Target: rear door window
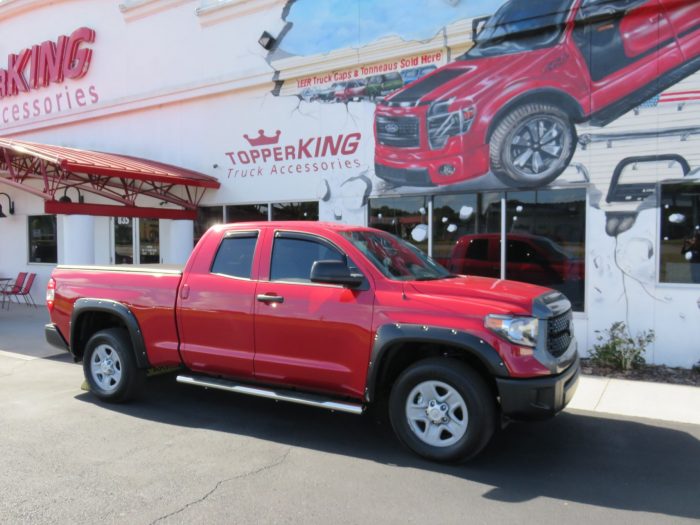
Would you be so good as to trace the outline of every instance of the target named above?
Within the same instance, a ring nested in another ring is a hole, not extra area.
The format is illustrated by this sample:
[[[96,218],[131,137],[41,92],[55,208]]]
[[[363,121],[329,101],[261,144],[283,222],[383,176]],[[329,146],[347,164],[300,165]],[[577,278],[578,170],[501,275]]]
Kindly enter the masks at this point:
[[[236,233],[225,237],[222,242],[218,250],[211,269],[212,273],[220,274],[240,278],[250,279],[251,275],[253,259],[257,240],[257,233]]]

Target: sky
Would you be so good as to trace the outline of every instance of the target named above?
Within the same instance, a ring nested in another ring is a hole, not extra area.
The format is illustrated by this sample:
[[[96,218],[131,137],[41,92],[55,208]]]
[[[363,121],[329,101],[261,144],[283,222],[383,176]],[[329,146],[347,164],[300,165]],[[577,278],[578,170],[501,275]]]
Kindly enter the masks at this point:
[[[294,25],[279,45],[287,53],[299,55],[311,55],[348,47],[361,47],[384,36],[397,35],[407,40],[423,40],[432,38],[446,25],[461,19],[492,14],[505,0],[297,0],[292,4],[287,20]]]

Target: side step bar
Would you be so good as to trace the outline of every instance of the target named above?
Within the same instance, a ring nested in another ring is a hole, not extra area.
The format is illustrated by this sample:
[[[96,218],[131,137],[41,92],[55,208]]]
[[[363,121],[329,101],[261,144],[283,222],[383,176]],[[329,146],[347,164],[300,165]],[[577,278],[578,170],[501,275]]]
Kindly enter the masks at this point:
[[[301,404],[322,408],[333,411],[345,412],[357,415],[362,414],[363,408],[362,404],[357,404],[337,401],[317,395],[296,392],[289,390],[275,390],[236,383],[224,379],[200,376],[177,375],[177,382],[181,383],[222,390],[236,393]]]

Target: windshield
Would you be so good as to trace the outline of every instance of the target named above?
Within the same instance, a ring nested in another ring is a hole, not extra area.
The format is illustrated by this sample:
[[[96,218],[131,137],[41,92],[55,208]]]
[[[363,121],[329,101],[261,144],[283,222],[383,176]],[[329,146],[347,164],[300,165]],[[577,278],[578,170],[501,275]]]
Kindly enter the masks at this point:
[[[435,280],[453,277],[447,270],[434,261],[413,245],[385,232],[364,230],[343,232],[342,235],[361,251],[383,275],[394,280]]]
[[[535,2],[531,0],[510,0],[501,7],[486,23],[475,39],[475,46],[459,59],[476,58],[503,55],[545,47],[554,44],[562,33],[570,5],[573,0],[539,0]]]

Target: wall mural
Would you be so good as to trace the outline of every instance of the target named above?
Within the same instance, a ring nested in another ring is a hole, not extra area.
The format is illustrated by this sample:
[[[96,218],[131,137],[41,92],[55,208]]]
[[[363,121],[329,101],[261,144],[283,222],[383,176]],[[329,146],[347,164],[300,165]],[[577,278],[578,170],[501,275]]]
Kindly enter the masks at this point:
[[[589,261],[589,304],[604,305],[641,329],[656,324],[637,304],[663,303],[665,313],[686,320],[687,299],[659,289],[658,283],[700,283],[700,215],[694,183],[700,172],[700,3],[669,0],[385,0],[298,0],[289,2],[284,11],[285,28],[277,46],[268,59],[275,71],[276,97],[297,97],[299,117],[313,119],[314,109],[342,105],[348,116],[346,134],[357,131],[367,152],[353,169],[338,173],[320,183],[319,196],[337,221],[364,212],[369,197],[414,196],[503,191],[516,196],[545,189],[588,187],[589,228],[598,222],[609,243],[598,240],[584,253],[559,257],[568,251],[547,229],[546,247],[534,247],[553,274],[582,275],[582,259]],[[464,243],[463,226],[478,219],[479,207],[467,202],[435,218],[454,247]],[[538,230],[526,219],[528,202],[526,197],[509,216],[510,231],[538,237]],[[427,221],[400,217],[414,234],[412,240],[420,245],[427,236]]]

